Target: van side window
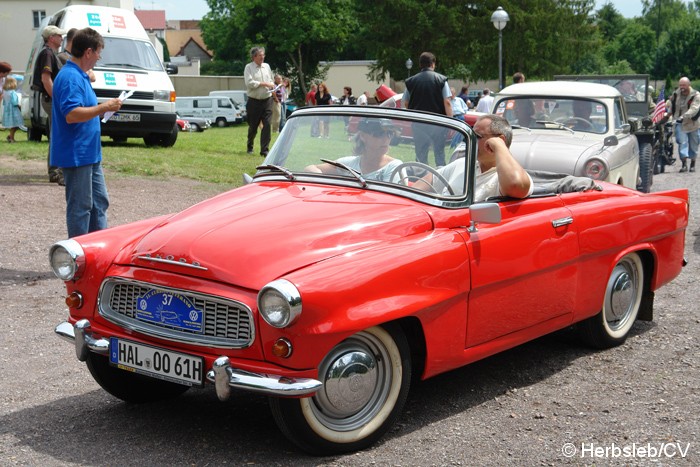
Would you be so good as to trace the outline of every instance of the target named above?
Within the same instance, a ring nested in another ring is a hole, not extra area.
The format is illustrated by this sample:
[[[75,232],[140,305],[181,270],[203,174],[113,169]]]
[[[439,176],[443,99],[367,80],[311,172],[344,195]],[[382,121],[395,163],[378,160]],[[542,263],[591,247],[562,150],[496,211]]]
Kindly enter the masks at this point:
[[[202,100],[194,100],[194,107],[197,108],[212,108],[212,100],[208,99],[204,99]]]
[[[232,105],[230,99],[226,98],[221,98],[223,99],[218,99],[218,107],[221,108],[232,108]]]

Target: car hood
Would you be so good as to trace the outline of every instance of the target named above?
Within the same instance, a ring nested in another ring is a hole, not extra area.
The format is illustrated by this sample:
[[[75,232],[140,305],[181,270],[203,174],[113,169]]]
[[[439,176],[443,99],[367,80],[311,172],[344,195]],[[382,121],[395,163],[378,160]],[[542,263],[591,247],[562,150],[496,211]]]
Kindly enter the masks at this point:
[[[548,132],[545,134],[535,131],[529,133],[520,131],[514,134],[510,149],[517,161],[527,169],[573,174],[576,167],[580,167],[579,162],[582,157],[586,157],[593,152],[603,147],[602,138],[595,136],[596,140],[592,139],[590,134],[579,132],[573,135],[566,133],[561,135],[559,130],[541,130]]]
[[[253,183],[203,202],[169,218],[123,250],[116,262],[196,276],[257,290],[267,283],[289,272],[325,259],[433,229],[431,217],[416,204],[391,195],[359,189],[313,185]],[[171,262],[149,261],[146,256],[164,258]]]

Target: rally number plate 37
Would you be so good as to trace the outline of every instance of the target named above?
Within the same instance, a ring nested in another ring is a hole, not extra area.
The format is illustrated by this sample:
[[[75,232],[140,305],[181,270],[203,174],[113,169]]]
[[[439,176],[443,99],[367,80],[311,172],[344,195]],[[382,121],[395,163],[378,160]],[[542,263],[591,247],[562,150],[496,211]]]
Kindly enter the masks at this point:
[[[204,366],[202,358],[117,338],[111,337],[110,342],[110,363],[121,369],[172,382],[190,386],[202,386],[204,379]]]

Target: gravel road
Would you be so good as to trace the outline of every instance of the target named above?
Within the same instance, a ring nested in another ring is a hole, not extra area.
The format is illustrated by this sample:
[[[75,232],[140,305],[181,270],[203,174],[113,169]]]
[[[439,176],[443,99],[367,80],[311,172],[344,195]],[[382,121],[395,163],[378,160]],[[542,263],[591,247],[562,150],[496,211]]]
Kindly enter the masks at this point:
[[[654,191],[687,186],[691,192],[691,217],[686,244],[687,266],[681,276],[656,294],[654,322],[636,324],[626,345],[607,351],[593,351],[580,345],[571,332],[563,331],[414,386],[400,423],[378,444],[363,452],[330,458],[311,458],[297,451],[276,428],[264,398],[237,392],[228,403],[219,403],[211,388],[191,391],[177,400],[144,406],[129,406],[103,392],[76,358],[72,347],[55,336],[52,328],[66,316],[62,283],[51,275],[46,256],[50,244],[65,237],[63,188],[44,182],[42,163],[16,161],[0,152],[0,175],[0,195],[0,409],[0,465],[60,466],[71,465],[147,466],[294,465],[354,466],[535,465],[700,465],[700,372],[698,304],[700,300],[698,225],[700,174],[678,174],[676,168],[654,178]],[[106,173],[112,205],[109,210],[111,226],[181,209],[221,191],[221,187],[189,181],[168,181],[120,177]]]

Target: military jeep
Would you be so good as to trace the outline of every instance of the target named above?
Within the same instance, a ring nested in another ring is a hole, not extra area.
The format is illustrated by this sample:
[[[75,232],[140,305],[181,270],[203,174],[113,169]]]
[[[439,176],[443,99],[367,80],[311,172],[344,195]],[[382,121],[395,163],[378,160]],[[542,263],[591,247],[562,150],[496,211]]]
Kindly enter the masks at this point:
[[[661,140],[660,135],[663,131],[663,125],[653,124],[650,113],[654,106],[652,88],[649,84],[649,75],[643,74],[629,74],[625,75],[555,75],[553,80],[580,81],[589,82],[609,85],[617,89],[623,96],[625,102],[627,121],[630,125],[630,132],[636,136],[639,146],[639,162],[640,176],[637,189],[643,192],[649,192],[653,182],[653,176],[655,169],[655,149],[662,150],[663,148],[655,148],[655,142]]]

